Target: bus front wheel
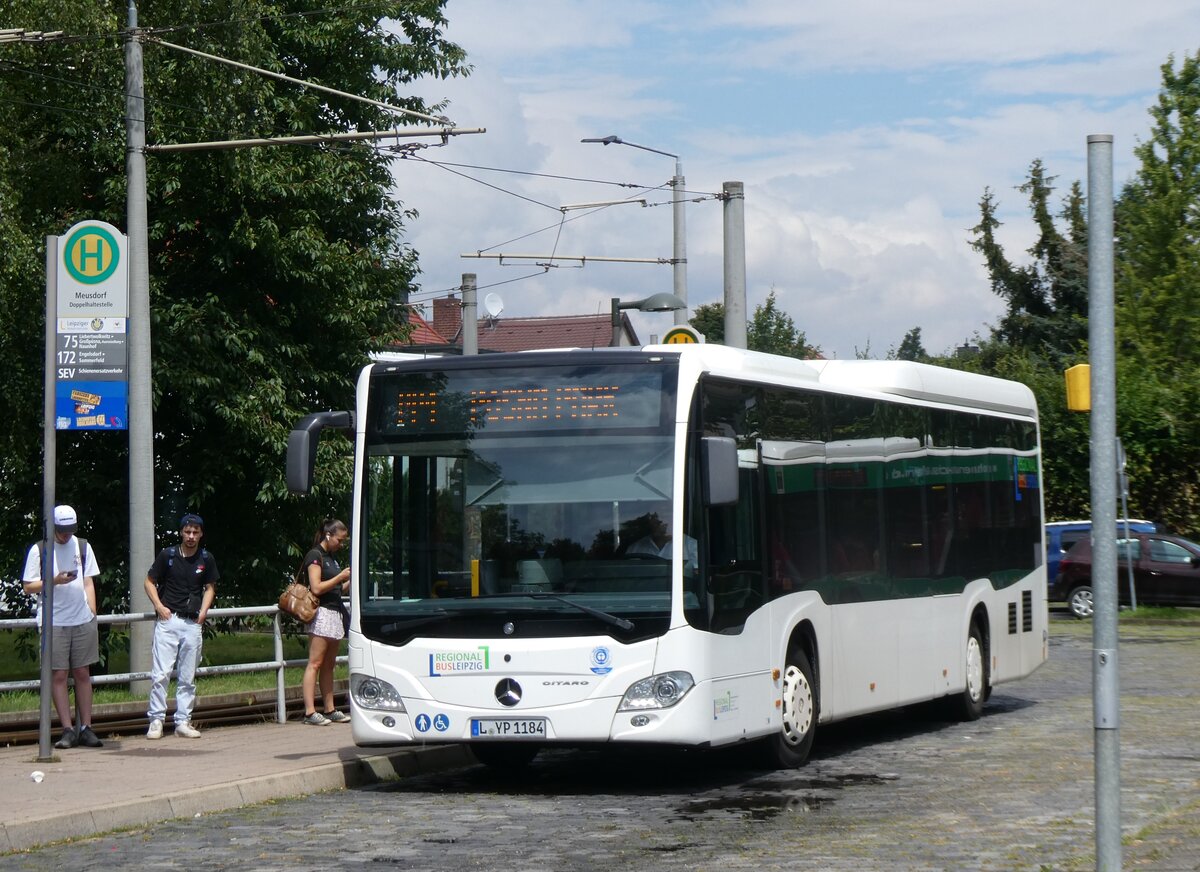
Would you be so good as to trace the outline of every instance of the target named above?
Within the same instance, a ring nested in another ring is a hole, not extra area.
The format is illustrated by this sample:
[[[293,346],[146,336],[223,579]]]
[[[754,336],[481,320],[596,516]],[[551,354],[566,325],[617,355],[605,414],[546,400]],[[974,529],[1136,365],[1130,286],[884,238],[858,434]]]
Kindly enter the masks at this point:
[[[817,721],[817,698],[811,665],[805,652],[796,647],[789,651],[783,677],[781,716],[782,722],[780,730],[774,735],[765,740],[764,747],[766,762],[776,768],[796,768],[804,764],[808,757],[813,743]]]

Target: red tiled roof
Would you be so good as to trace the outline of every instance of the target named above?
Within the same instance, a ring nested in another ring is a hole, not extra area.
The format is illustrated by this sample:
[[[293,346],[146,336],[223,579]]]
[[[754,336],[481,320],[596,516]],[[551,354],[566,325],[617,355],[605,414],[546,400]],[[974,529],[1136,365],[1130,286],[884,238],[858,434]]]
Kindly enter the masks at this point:
[[[409,322],[414,327],[407,344],[420,346],[431,345],[446,345],[448,340],[439,333],[420,315],[414,311],[410,311],[408,317]]]
[[[478,345],[481,350],[503,352],[570,347],[587,348],[607,347],[612,337],[611,314],[606,314],[527,317],[514,317],[480,320],[477,325]],[[625,318],[626,329],[633,332]],[[630,338],[636,344],[636,335]]]
[[[479,352],[507,352],[562,348],[594,348],[607,347],[612,339],[611,312],[583,315],[487,318],[477,321],[477,344]],[[456,297],[434,299],[432,322],[411,310],[408,321],[415,327],[406,347],[448,350],[462,346],[461,305]],[[621,312],[623,332],[622,343],[630,345],[641,344],[627,315]]]

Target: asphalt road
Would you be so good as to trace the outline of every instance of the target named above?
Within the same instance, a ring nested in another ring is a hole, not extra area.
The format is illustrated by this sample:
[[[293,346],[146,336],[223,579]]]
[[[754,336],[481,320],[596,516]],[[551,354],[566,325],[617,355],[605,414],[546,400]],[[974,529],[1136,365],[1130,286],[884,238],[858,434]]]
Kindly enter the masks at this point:
[[[543,754],[521,778],[477,766],[354,791],[344,791],[190,819],[0,858],[0,867],[18,869],[255,869],[382,868],[425,870],[827,869],[854,870],[1086,869],[1094,867],[1090,624],[1055,619],[1050,661],[1032,677],[996,688],[983,718],[967,724],[942,722],[927,706],[821,728],[810,764],[800,770],[779,772],[752,769],[744,753],[712,753],[559,751]],[[1200,623],[1186,626],[1123,627],[1120,654],[1122,697],[1122,813],[1125,869],[1200,869]]]

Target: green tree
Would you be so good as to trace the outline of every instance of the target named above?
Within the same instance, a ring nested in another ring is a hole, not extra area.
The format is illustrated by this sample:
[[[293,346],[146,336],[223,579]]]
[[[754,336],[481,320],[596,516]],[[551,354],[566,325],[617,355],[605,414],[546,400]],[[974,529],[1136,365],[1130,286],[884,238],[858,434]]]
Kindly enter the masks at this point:
[[[926,361],[929,357],[922,343],[920,327],[913,327],[905,335],[898,349],[890,357],[900,360],[911,361]]]
[[[802,359],[808,359],[819,356],[820,349],[807,343],[806,335],[796,327],[793,318],[779,309],[774,289],[765,301],[756,307],[752,317],[747,324],[747,344],[749,349]],[[723,302],[697,306],[689,322],[691,326],[704,335],[707,343],[724,344],[724,323],[725,311]]]
[[[1200,535],[1200,352],[1196,347],[1200,283],[1200,99],[1200,52],[1176,65],[1172,58],[1162,68],[1162,87],[1151,112],[1151,136],[1134,148],[1140,166],[1115,203],[1116,234],[1117,428],[1128,458],[1131,513],[1161,522],[1184,535]],[[1066,227],[1058,231],[1047,206],[1051,180],[1035,160],[1024,190],[1040,233],[1027,266],[1012,265],[996,241],[995,203],[986,191],[973,244],[984,256],[995,291],[1008,301],[1008,311],[977,358],[961,365],[1028,383],[1039,401],[1044,453],[1046,506],[1051,517],[1072,517],[1088,512],[1089,416],[1066,412],[1062,369],[1086,355],[1086,223],[1079,183],[1074,184],[1059,217]]]
[[[692,316],[689,320],[689,324],[705,337],[705,342],[715,344],[724,344],[724,304],[719,302],[705,304],[695,307]]]
[[[1027,197],[1039,236],[1028,251],[1032,262],[1019,266],[1011,262],[996,239],[996,231],[1002,225],[996,217],[997,204],[990,190],[985,192],[980,202],[981,220],[972,230],[972,247],[983,255],[995,293],[1007,302],[1007,310],[994,331],[996,339],[1050,358],[1057,364],[1078,351],[1079,344],[1086,336],[1087,295],[1086,226],[1083,212],[1084,198],[1078,182],[1072,185],[1057,217],[1066,224],[1065,232],[1059,230],[1050,205],[1055,177],[1047,175],[1040,159],[1031,164],[1027,181],[1017,188]]]
[[[1175,365],[1200,363],[1200,352],[1196,340],[1200,322],[1200,183],[1200,53],[1184,58],[1177,71],[1172,59],[1162,66],[1162,86],[1156,104],[1149,110],[1153,121],[1149,137],[1134,148],[1140,169],[1124,188],[1115,209],[1118,301],[1121,310],[1117,324],[1122,343],[1148,361],[1169,360]]]
[[[1131,491],[1140,510],[1178,530],[1200,534],[1200,350],[1196,347],[1200,324],[1200,82],[1199,52],[1176,63],[1173,57],[1161,66],[1162,84],[1156,103],[1149,110],[1152,122],[1149,136],[1134,148],[1140,166],[1115,203],[1116,329],[1118,344],[1118,426],[1129,456]]]
[[[387,154],[371,147],[320,145],[147,155],[156,476],[156,530],[170,541],[182,509],[205,515],[207,540],[222,564],[222,594],[258,601],[275,590],[322,514],[346,515],[351,451],[346,440],[324,440],[315,496],[295,499],[284,491],[283,462],[287,432],[301,413],[352,404],[352,379],[371,351],[405,335],[403,300],[418,268],[415,253],[402,240],[406,210],[393,195]],[[0,350],[8,366],[11,411],[0,437],[3,477],[0,549],[12,555],[34,535],[40,498],[41,389],[44,238],[86,217],[126,224],[122,39],[125,2],[19,0],[5,17],[5,25],[68,32],[78,40],[0,46],[0,228],[9,234],[0,272],[0,293],[8,311],[23,314],[0,325]],[[399,0],[333,5],[301,0],[146,0],[139,9],[142,28],[170,25],[169,41],[372,99],[428,112],[430,108],[402,93],[416,77],[465,74],[464,53],[443,38],[443,0]],[[150,41],[145,45],[146,139],[152,144],[390,128],[403,121],[383,110],[178,53]],[[121,567],[128,545],[126,488],[128,453],[122,433],[59,433],[58,496],[77,505],[106,568],[104,589],[120,595],[146,567]]]

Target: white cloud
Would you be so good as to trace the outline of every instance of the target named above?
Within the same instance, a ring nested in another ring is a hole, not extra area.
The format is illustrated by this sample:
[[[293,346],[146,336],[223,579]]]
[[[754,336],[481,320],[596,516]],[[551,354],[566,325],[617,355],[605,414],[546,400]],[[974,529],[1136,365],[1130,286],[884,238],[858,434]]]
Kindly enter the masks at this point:
[[[417,94],[452,100],[448,113],[459,125],[489,129],[422,153],[428,159],[590,179],[661,185],[674,170],[670,159],[631,148],[580,144],[580,138],[610,135],[681,154],[690,192],[715,192],[726,179],[746,183],[747,291],[751,309],[774,288],[781,305],[812,342],[843,358],[868,346],[880,356],[917,325],[930,351],[943,351],[993,324],[1002,308],[968,239],[984,188],[992,188],[1001,204],[1001,241],[1018,257],[1033,239],[1023,195],[1015,191],[1033,158],[1042,158],[1062,189],[1086,175],[1086,135],[1114,133],[1117,186],[1131,173],[1133,140],[1148,129],[1147,108],[1158,85],[1159,67],[1190,31],[1193,10],[1178,0],[1162,0],[1149,9],[1109,0],[1049,4],[1024,0],[997,6],[930,0],[902,4],[850,0],[837,4],[759,2],[695,4],[684,17],[676,4],[644,2],[491,2],[452,0],[449,35],[466,49],[477,69],[467,80],[418,82]],[[462,272],[476,272],[482,287],[539,271],[530,265],[459,259],[460,253],[497,245],[508,252],[655,257],[671,254],[671,209],[616,207],[517,242],[512,239],[559,222],[558,204],[631,197],[633,190],[546,177],[454,169],[498,187],[490,188],[433,166],[401,161],[396,168],[398,195],[421,215],[410,227],[429,291],[457,286]],[[498,288],[509,315],[606,311],[610,297],[633,298],[670,287],[670,267],[596,263],[580,269],[563,266]],[[722,206],[709,199],[687,206],[690,303],[719,300],[722,280]],[[636,316],[641,335],[664,330],[670,316]]]

